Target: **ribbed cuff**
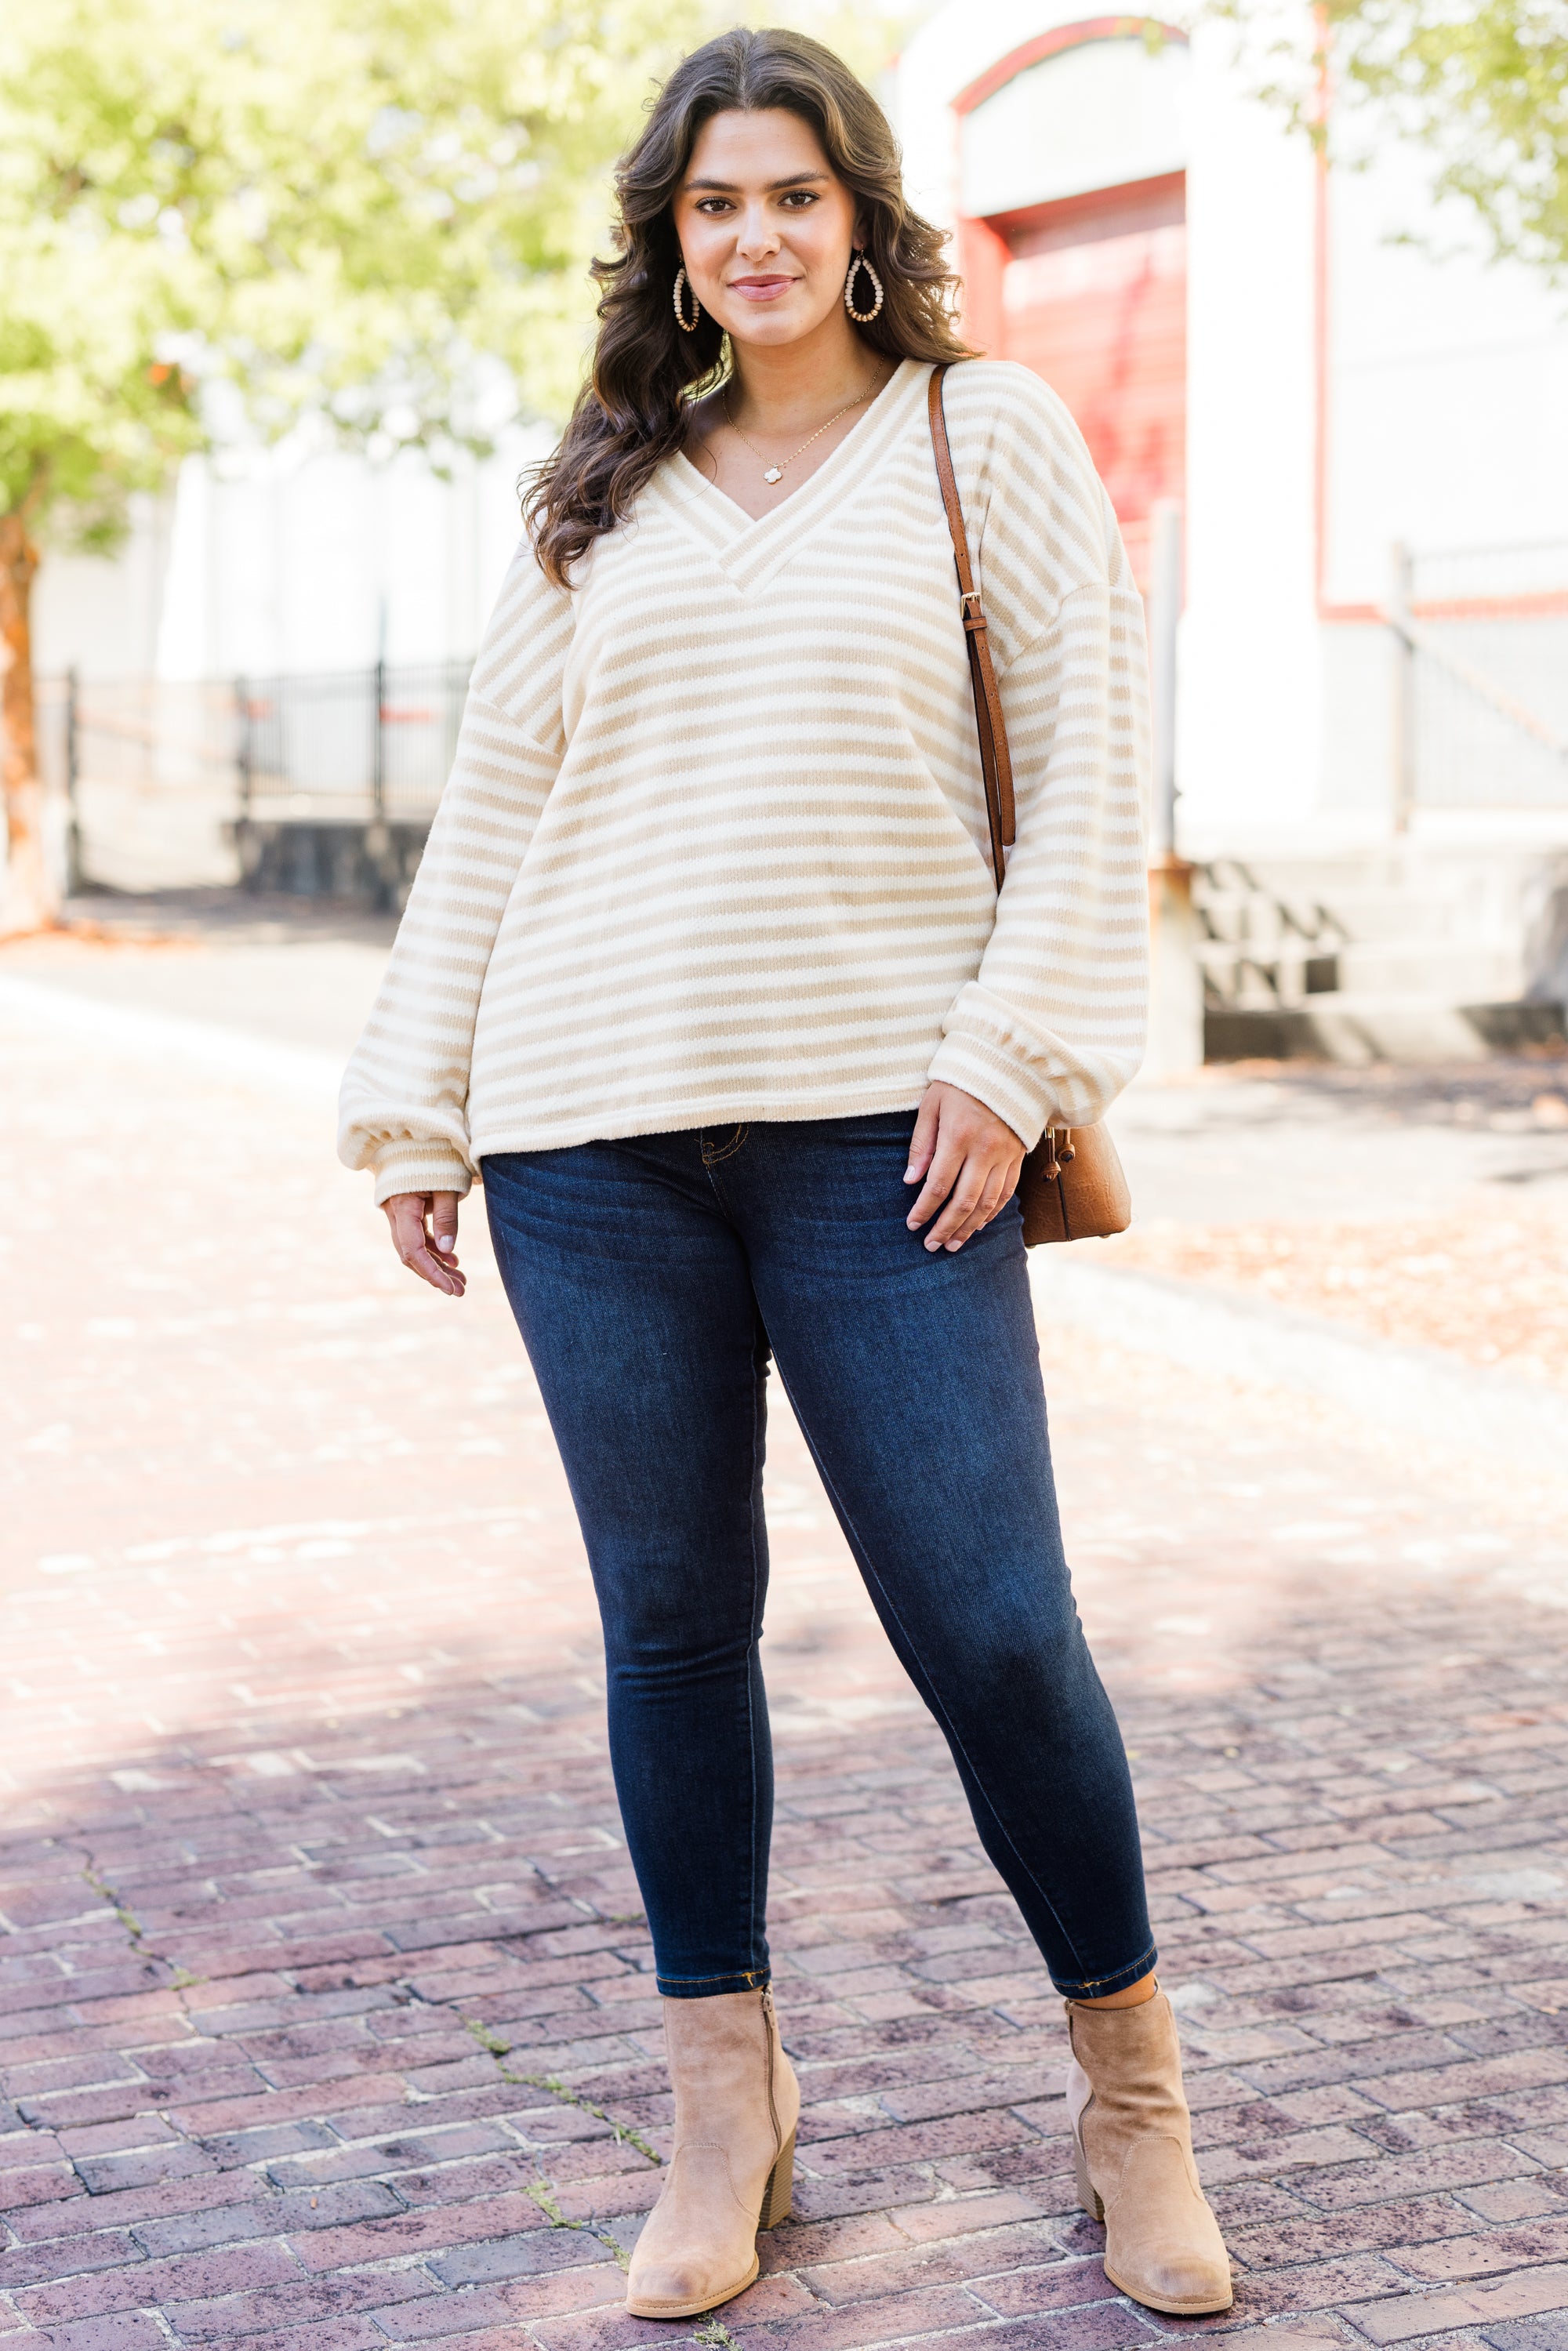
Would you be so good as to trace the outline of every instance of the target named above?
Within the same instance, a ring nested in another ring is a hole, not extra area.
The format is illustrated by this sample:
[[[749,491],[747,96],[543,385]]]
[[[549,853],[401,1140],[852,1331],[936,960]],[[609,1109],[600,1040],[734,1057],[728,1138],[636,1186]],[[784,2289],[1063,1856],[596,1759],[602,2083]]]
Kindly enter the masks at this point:
[[[473,1174],[460,1155],[440,1143],[410,1143],[388,1144],[375,1155],[375,1202],[379,1207],[394,1195],[444,1191],[465,1196],[472,1186]]]
[[[967,1030],[950,1029],[938,1047],[927,1071],[929,1081],[952,1083],[976,1097],[1012,1129],[1030,1151],[1040,1140],[1051,1112],[1031,1071],[1006,1050]]]

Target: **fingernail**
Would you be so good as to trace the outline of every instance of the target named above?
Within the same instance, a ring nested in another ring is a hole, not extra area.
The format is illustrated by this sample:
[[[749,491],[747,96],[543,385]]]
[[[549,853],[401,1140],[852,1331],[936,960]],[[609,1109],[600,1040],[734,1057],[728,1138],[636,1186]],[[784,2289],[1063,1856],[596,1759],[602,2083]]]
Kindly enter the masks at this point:
[[[942,1249],[943,1244],[934,1238],[928,1238],[925,1244],[927,1251],[935,1253]]]
[[[435,1239],[437,1249],[443,1251],[450,1251],[455,1246],[455,1235],[437,1234]]]
[[[903,1179],[907,1185],[917,1180],[916,1173],[914,1166],[907,1167]]]

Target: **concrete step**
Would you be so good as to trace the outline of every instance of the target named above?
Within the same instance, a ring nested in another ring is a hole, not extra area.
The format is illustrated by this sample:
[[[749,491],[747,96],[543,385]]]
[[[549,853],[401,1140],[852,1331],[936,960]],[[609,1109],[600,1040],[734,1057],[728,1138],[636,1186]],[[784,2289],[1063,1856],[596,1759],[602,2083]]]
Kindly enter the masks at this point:
[[[1445,998],[1454,1003],[1502,1001],[1522,994],[1524,981],[1518,946],[1431,940],[1365,945],[1328,943],[1316,949],[1288,939],[1276,947],[1237,946],[1218,942],[1200,942],[1197,952],[1200,967],[1214,990],[1227,999],[1238,994],[1260,996],[1269,987],[1290,999],[1332,992],[1382,997]]]
[[[1334,945],[1350,934],[1327,911],[1296,906],[1285,908],[1266,898],[1214,900],[1207,897],[1193,901],[1202,926],[1218,944],[1266,947],[1276,943],[1299,948]]]
[[[1205,1039],[1209,1058],[1312,1056],[1349,1061],[1465,1060],[1562,1035],[1561,998],[1568,994],[1568,858],[1494,844],[1483,849],[1406,841],[1322,855],[1247,856],[1212,861],[1194,876],[1193,903],[1200,925],[1213,935],[1196,948],[1208,999]]]
[[[1254,887],[1284,896],[1333,899],[1358,889],[1464,895],[1479,883],[1506,887],[1515,883],[1540,853],[1526,845],[1488,844],[1478,858],[1474,845],[1409,841],[1321,854],[1262,854],[1208,860],[1201,871],[1221,888]]]
[[[1236,941],[1304,935],[1312,939],[1338,937],[1366,943],[1454,938],[1475,933],[1474,914],[1452,897],[1431,894],[1409,895],[1380,891],[1344,891],[1325,904],[1291,894],[1278,900],[1266,894],[1195,890],[1194,903],[1218,938]]]
[[[1357,1066],[1383,1061],[1407,1063],[1479,1061],[1494,1053],[1566,1040],[1563,1006],[1519,1001],[1458,1003],[1448,994],[1425,997],[1335,991],[1309,998],[1298,1007],[1209,1007],[1205,1014],[1205,1054],[1207,1061],[1313,1059]]]
[[[1524,983],[1519,949],[1495,944],[1450,942],[1440,940],[1356,944],[1341,948],[1337,956],[1340,992],[1373,998],[1407,995],[1426,998],[1443,997],[1457,1004],[1502,1002],[1521,995]]]
[[[1412,872],[1398,850],[1370,848],[1337,855],[1221,858],[1209,861],[1200,869],[1206,885],[1223,890],[1260,891],[1285,897],[1330,900],[1346,891],[1365,888],[1396,891],[1430,879]]]

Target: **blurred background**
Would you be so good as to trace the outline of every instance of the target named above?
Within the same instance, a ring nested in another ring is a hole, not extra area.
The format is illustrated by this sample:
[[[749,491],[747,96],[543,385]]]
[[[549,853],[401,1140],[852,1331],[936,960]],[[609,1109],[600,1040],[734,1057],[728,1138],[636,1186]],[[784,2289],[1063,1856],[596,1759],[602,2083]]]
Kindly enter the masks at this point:
[[[612,164],[670,60],[734,16],[694,0],[37,0],[0,16],[0,2332],[46,2351],[169,2345],[344,2351],[437,2337],[470,2351],[623,2346],[619,2267],[653,2189],[638,2132],[666,2127],[648,1949],[603,1760],[601,1646],[570,1496],[486,1240],[482,1196],[464,1206],[461,1309],[411,1281],[332,1144],[338,1076],[373,997],[445,773],[470,664],[518,529],[516,476],[557,433],[580,377]],[[781,12],[844,50],[895,118],[915,203],[952,232],[972,343],[1040,371],[1069,402],[1112,493],[1146,601],[1155,699],[1154,1050],[1112,1117],[1134,1192],[1129,1233],[1030,1259],[1074,1589],[1130,1742],[1163,1957],[1196,2086],[1203,2166],[1240,2273],[1232,2327],[1287,2350],[1563,2351],[1568,2317],[1568,55],[1561,0],[1218,0],[1154,20],[1034,0],[824,7]],[[889,1652],[784,1401],[768,1426],[769,1677],[781,1770],[775,1913],[780,2011],[816,2070],[796,2207],[758,2283],[699,2339],[749,2351],[1000,2339],[1045,2351],[1151,2351],[1149,2325],[1107,2289],[1064,2159],[1060,2011],[975,1838],[946,1750]]]
[[[892,5],[792,14],[849,53],[896,121],[915,203],[952,231],[970,340],[1039,371],[1070,402],[1111,490],[1148,602],[1161,735],[1154,828],[1163,956],[1156,1059],[1166,1068],[1246,1053],[1446,1058],[1559,1037],[1568,981],[1568,366],[1563,26],[1538,0],[1343,0],[1319,11],[1233,0],[1162,19],[1082,17],[1062,0]],[[26,927],[68,892],[218,884],[401,904],[445,771],[471,658],[517,531],[516,476],[553,438],[578,382],[591,319],[584,265],[605,236],[607,172],[653,78],[719,20],[702,0],[298,7],[47,0],[5,34],[3,453],[10,927]]]

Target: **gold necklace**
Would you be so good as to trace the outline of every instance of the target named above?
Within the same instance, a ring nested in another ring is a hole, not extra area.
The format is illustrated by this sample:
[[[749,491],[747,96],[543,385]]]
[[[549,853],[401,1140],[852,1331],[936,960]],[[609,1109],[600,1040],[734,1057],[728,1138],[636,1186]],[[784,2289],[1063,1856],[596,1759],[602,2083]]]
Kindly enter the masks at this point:
[[[868,385],[861,393],[846,402],[789,455],[781,461],[767,465],[762,477],[765,483],[775,484],[780,479],[785,469],[851,409],[865,402],[871,395],[873,388]],[[765,455],[736,423],[729,408],[727,385],[721,395],[727,421],[747,447],[761,460]]]

